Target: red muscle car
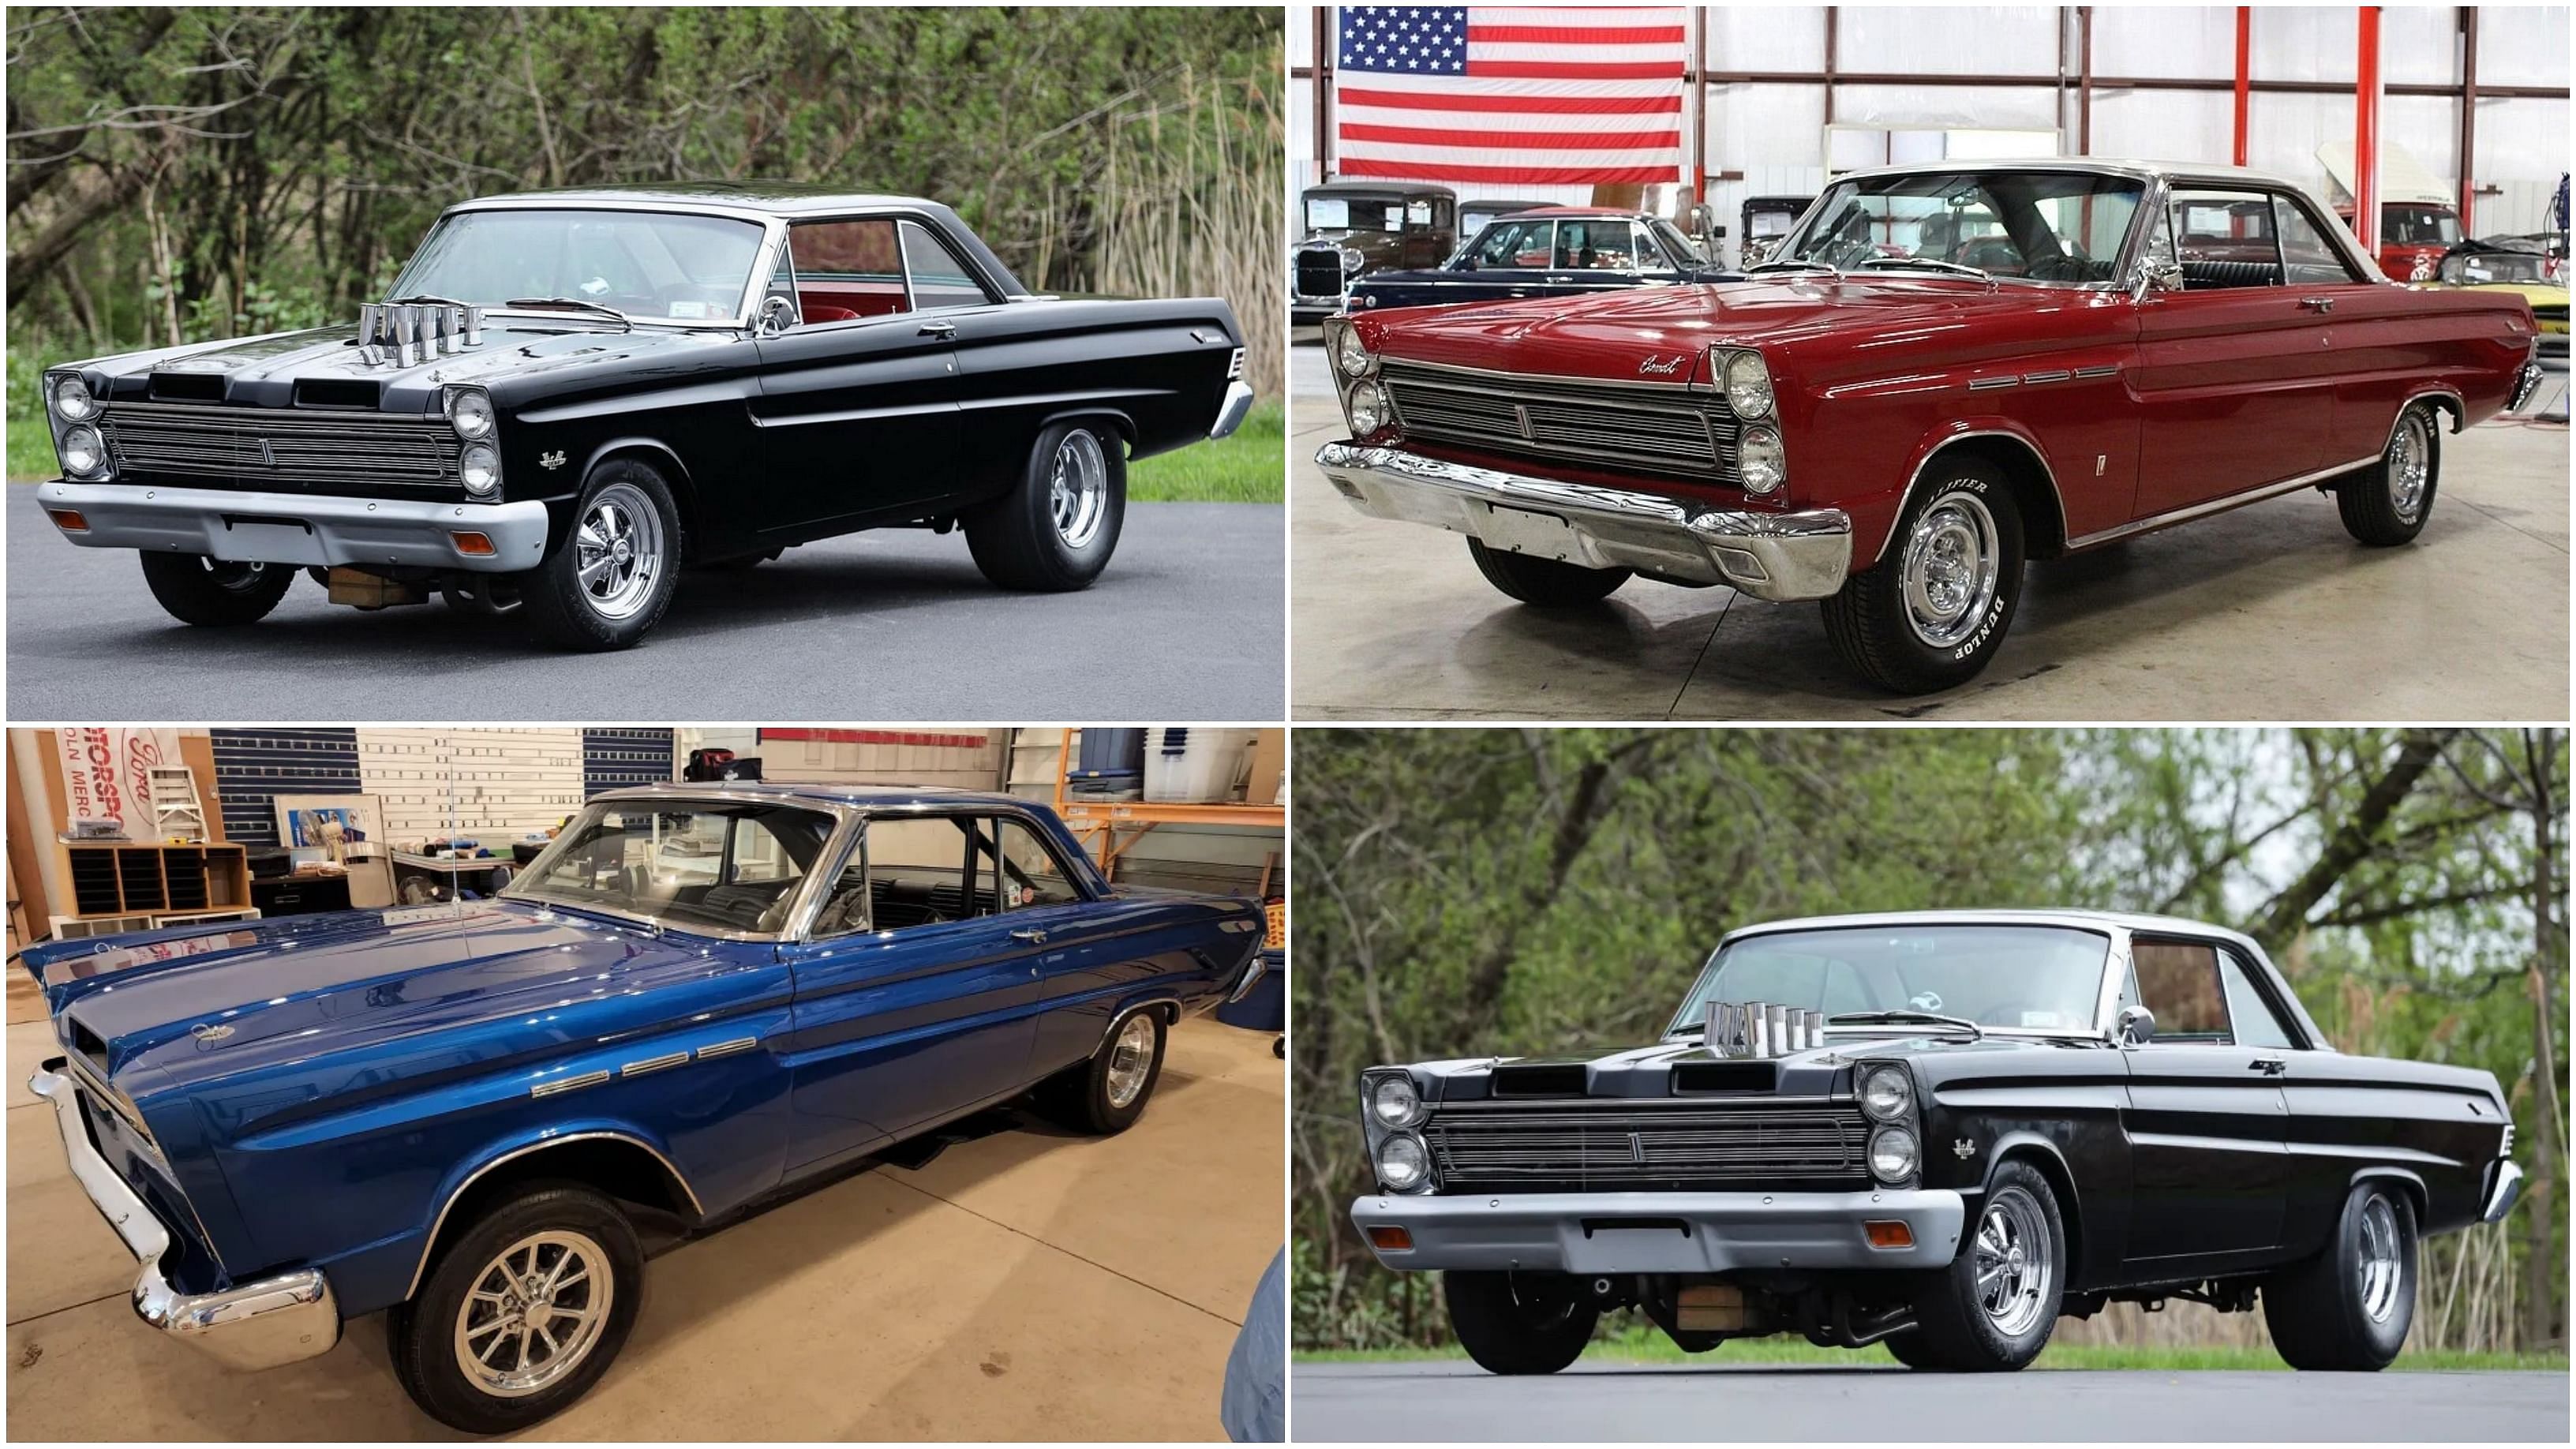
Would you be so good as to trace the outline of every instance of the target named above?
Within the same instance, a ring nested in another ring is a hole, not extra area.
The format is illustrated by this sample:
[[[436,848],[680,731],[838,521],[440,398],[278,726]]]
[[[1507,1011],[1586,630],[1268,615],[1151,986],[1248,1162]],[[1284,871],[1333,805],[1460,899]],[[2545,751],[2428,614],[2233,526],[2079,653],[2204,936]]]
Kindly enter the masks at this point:
[[[1846,663],[1890,691],[1926,693],[1964,683],[1987,665],[2012,622],[2025,559],[2059,556],[2306,487],[2335,494],[2345,526],[2366,545],[2404,545],[2423,529],[2438,487],[2441,420],[2458,429],[2496,413],[2536,384],[2533,316],[2519,297],[2411,290],[2386,280],[2331,213],[2293,183],[2232,168],[2072,159],[2020,162],[1948,161],[1838,177],[1747,281],[1644,289],[1585,299],[1383,310],[1328,322],[1325,341],[1352,436],[1316,455],[1323,473],[1361,512],[1464,532],[1479,569],[1503,593],[1541,608],[1589,605],[1635,575],[1688,586],[1727,585],[1767,601],[1821,600],[1828,634]]]

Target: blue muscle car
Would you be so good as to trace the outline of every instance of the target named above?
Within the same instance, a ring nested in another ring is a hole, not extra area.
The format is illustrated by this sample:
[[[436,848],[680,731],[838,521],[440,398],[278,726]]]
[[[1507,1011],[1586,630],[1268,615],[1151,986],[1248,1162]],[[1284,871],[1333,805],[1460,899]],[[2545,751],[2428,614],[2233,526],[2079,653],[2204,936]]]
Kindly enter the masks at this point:
[[[1741,279],[1742,274],[1719,267],[1673,224],[1652,214],[1591,207],[1542,207],[1494,219],[1437,269],[1371,272],[1350,284],[1345,310],[1353,311],[1533,298],[1574,297],[1647,285]]]
[[[1110,1134],[1134,1122],[1155,1087],[1168,1026],[1249,990],[1260,973],[1264,920],[1255,903],[1108,884],[1051,812],[1011,796],[910,789],[724,784],[650,786],[598,796],[497,899],[38,944],[21,957],[42,986],[62,1051],[30,1083],[53,1105],[73,1174],[141,1262],[132,1301],[146,1322],[239,1368],[263,1368],[326,1352],[348,1317],[386,1309],[397,1376],[429,1415],[469,1432],[505,1432],[559,1411],[607,1371],[641,1301],[638,1207],[698,1223],[1022,1093],[1079,1130]]]

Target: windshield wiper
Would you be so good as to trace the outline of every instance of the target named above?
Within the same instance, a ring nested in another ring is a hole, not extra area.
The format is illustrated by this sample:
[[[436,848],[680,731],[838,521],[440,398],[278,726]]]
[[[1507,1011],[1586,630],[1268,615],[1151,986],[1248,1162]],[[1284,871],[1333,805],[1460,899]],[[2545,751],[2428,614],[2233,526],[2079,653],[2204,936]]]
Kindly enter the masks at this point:
[[[1984,1033],[1979,1024],[1970,1019],[1910,1009],[1893,1009],[1836,1014],[1827,1019],[1827,1026],[1845,1023],[1864,1024],[1880,1024],[1910,1022],[1930,1023],[1966,1029],[1974,1037],[1981,1040]]]
[[[629,333],[633,330],[633,320],[626,314],[616,309],[582,299],[559,297],[540,298],[515,298],[503,303],[506,308],[518,308],[568,307],[588,311],[618,320]]]
[[[1909,256],[1878,256],[1860,262],[1861,269],[1875,269],[1883,267],[1922,267],[1971,276],[1990,283],[1993,279],[1991,273],[1981,268],[1932,258]]]
[[[466,307],[475,305],[448,296],[422,293],[391,299],[394,305],[406,305],[421,304]]]
[[[1842,269],[1830,263],[1802,260],[1765,261],[1748,269],[1748,274],[1781,271],[1827,271],[1839,276]]]

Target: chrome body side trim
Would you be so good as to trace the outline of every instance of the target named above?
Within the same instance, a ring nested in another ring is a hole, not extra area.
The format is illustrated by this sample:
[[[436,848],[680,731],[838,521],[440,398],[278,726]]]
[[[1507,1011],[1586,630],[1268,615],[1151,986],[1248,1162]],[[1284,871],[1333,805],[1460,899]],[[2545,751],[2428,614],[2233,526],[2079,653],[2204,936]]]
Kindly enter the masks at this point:
[[[693,1214],[703,1219],[704,1209],[687,1178],[661,1151],[634,1134],[615,1131],[587,1131],[560,1135],[529,1144],[493,1158],[466,1176],[442,1203],[423,1241],[420,1259],[404,1299],[415,1296],[424,1277],[430,1253],[454,1204],[481,1178],[509,1161],[541,1151],[582,1140],[613,1140],[640,1147],[659,1161],[687,1196]]]
[[[570,1092],[604,1084],[611,1080],[612,1073],[605,1068],[572,1077],[536,1084],[530,1088],[530,1097],[539,1098]]]
[[[1963,431],[1945,438],[1928,452],[1917,466],[1900,497],[1893,519],[1902,520],[1915,492],[1932,462],[1956,443],[1968,439],[1984,437],[2003,438],[2028,450],[2037,460],[2057,506],[2060,519],[2066,517],[2063,491],[2045,454],[2033,441],[2006,429],[1989,428]],[[1896,528],[1892,524],[1878,551],[1863,567],[1874,566],[1883,557],[1896,535]]]
[[[1375,1251],[1381,1264],[1396,1269],[1513,1269],[1595,1274],[1650,1272],[1720,1273],[1744,1269],[1931,1269],[1949,1264],[1958,1251],[1967,1213],[1960,1194],[1951,1190],[1877,1188],[1842,1192],[1605,1192],[1498,1194],[1483,1190],[1459,1195],[1376,1194],[1355,1199],[1350,1214],[1365,1240],[1372,1226],[1403,1227],[1410,1235],[1411,1249]],[[1863,1223],[1901,1219],[1912,1228],[1913,1247],[1888,1250],[1869,1246]],[[1622,1219],[1636,1219],[1638,1231],[1614,1231]]]
[[[1972,379],[1967,384],[1968,391],[1974,392],[2002,390],[2018,386],[2024,380],[2016,376],[2007,375]]]
[[[624,1064],[617,1070],[620,1078],[632,1078],[683,1064],[691,1060],[691,1053],[686,1050],[676,1052]]]
[[[2378,463],[2381,455],[2376,454],[2353,461],[2342,463],[2243,492],[2207,500],[2067,540],[2066,549],[2071,552],[2223,512],[2292,492]]]
[[[489,573],[526,570],[543,559],[550,524],[545,503],[531,500],[504,503],[446,502],[57,480],[41,483],[38,498],[45,507],[77,510],[88,524],[83,532],[59,531],[75,546],[198,554],[227,561],[313,566],[394,564]],[[453,532],[483,533],[494,547],[492,554],[464,554],[454,545]]]
[[[759,1045],[756,1037],[744,1037],[711,1044],[697,1049],[696,1056],[701,1060],[736,1054],[754,1049]]]
[[[341,1319],[328,1277],[318,1270],[300,1270],[210,1294],[182,1294],[163,1276],[160,1261],[174,1244],[169,1230],[98,1152],[81,1109],[82,1082],[57,1070],[65,1061],[59,1058],[47,1061],[29,1080],[30,1089],[51,1103],[73,1177],[141,1265],[130,1294],[134,1310],[148,1325],[199,1349],[232,1368],[256,1371],[326,1353],[340,1339]]]
[[[1320,449],[1315,461],[1340,493],[1362,514],[1436,526],[1477,538],[1488,546],[1600,568],[1624,567],[1664,579],[1731,586],[1760,599],[1779,602],[1828,597],[1839,590],[1851,564],[1850,517],[1836,508],[1777,514],[1735,509],[1650,493],[1555,480],[1455,463],[1397,448],[1334,442]]]

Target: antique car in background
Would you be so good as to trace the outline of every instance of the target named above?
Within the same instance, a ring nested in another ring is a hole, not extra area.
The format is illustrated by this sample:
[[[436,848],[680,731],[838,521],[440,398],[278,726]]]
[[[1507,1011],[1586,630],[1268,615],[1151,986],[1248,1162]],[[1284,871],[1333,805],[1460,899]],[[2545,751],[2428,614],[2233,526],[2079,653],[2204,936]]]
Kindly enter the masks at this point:
[[[392,302],[364,307],[358,324],[134,353],[49,368],[42,384],[62,477],[39,486],[39,501],[65,538],[84,547],[137,549],[153,595],[188,624],[242,625],[267,615],[306,567],[342,602],[368,607],[423,601],[435,589],[460,609],[524,616],[554,641],[586,650],[632,646],[662,617],[684,564],[753,564],[797,544],[875,527],[959,528],[986,578],[1010,590],[1078,590],[1105,568],[1122,528],[1126,461],[1233,431],[1251,403],[1237,322],[1224,300],[1079,300],[1033,297],[950,209],[932,202],[785,186],[713,184],[533,193],[468,201],[442,214],[391,289]]]
[[[146,1323],[237,1368],[264,1368],[327,1352],[347,1319],[387,1309],[393,1366],[406,1391],[440,1422],[473,1432],[505,1432],[561,1410],[602,1377],[634,1325],[643,1288],[638,1219],[688,1230],[1023,1093],[1076,1132],[1114,1133],[1136,1121],[1156,1086],[1168,1027],[1250,989],[1260,972],[1265,919],[1257,903],[1108,884],[1054,814],[1017,797],[919,789],[737,783],[650,786],[598,795],[496,899],[44,943],[25,950],[62,1050],[31,1081],[51,1104],[74,1176],[141,1263],[132,1303]]]
[[[1308,188],[1299,200],[1299,239],[1289,250],[1291,323],[1309,325],[1342,308],[1346,290],[1354,279],[1381,269],[1434,267],[1456,247],[1458,201],[1447,187],[1393,182],[1339,181]]]
[[[2520,295],[2530,307],[2539,333],[2537,355],[2564,361],[2568,355],[2569,323],[2569,286],[2563,259],[2547,253],[2543,238],[2494,238],[2459,241],[2445,252],[2430,277],[2418,285],[2495,291]]]
[[[2226,1312],[2262,1308],[2277,1352],[2296,1369],[2378,1370],[2395,1358],[2412,1324],[2422,1237],[2503,1219],[2520,1191],[2509,1105],[2487,1071],[2339,1054],[2250,938],[2189,920],[2083,911],[1939,911],[1794,920],[1739,929],[1721,941],[1659,1043],[1562,1057],[1473,1057],[1367,1069],[1359,1111],[1379,1190],[1352,1203],[1352,1220],[1386,1268],[1444,1271],[1444,1297],[1461,1347],[1493,1373],[1552,1373],[1577,1359],[1602,1312],[1633,1306],[1689,1353],[1737,1338],[1795,1331],[1824,1347],[1882,1343],[1911,1368],[2010,1371],[2036,1358],[2061,1315],[2089,1317],[2111,1302],[2199,1301]]]
[[[1816,199],[1812,196],[1790,195],[1748,196],[1742,204],[1738,267],[1750,268],[1766,258]]]
[[[2438,489],[2441,422],[2458,429],[2490,417],[2537,383],[2532,314],[2517,296],[2392,286],[2315,201],[2290,184],[2237,169],[2059,159],[2029,162],[1948,162],[1851,173],[1836,180],[1748,281],[1453,309],[1367,309],[1327,322],[1325,342],[1351,435],[1316,454],[1323,475],[1361,513],[1464,532],[1481,573],[1506,595],[1537,607],[1586,607],[1636,576],[1687,586],[1725,585],[1766,601],[1821,600],[1827,635],[1845,664],[1887,690],[1921,693],[1964,684],[2000,649],[2021,596],[2023,566],[2312,486],[2334,495],[2351,535],[2378,547],[2408,543],[2423,530]]]
[[[1350,311],[1520,299],[1574,297],[1641,286],[1739,277],[1712,264],[1673,223],[1650,214],[1610,208],[1544,207],[1493,221],[1438,269],[1384,270],[1360,277],[1350,286],[1345,307]]]

